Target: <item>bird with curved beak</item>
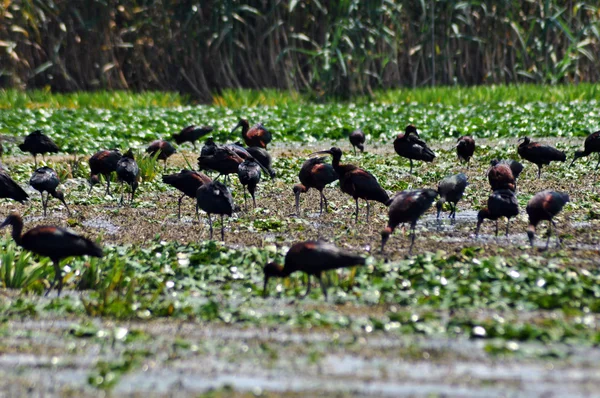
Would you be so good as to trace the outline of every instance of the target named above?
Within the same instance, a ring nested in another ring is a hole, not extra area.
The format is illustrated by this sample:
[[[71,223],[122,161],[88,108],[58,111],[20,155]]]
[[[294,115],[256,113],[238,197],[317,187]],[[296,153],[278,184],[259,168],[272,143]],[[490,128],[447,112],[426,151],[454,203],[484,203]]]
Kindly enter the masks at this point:
[[[538,166],[538,180],[541,176],[542,165],[549,165],[553,161],[566,161],[566,154],[562,151],[550,146],[541,144],[537,142],[532,142],[529,137],[523,137],[518,140],[519,144],[518,149],[518,153],[522,158],[531,162]]]
[[[271,142],[272,138],[270,131],[265,128],[260,122],[256,124],[250,128],[249,123],[247,119],[240,119],[238,123],[231,131],[232,134],[236,129],[242,127],[242,137],[246,145],[250,147],[255,146],[260,147],[266,149],[267,145]]]
[[[600,130],[587,136],[584,145],[584,150],[577,150],[574,155],[574,157],[569,167],[573,166],[574,162],[579,158],[586,157],[593,153],[598,153],[598,162],[595,168],[596,170],[600,164]]]
[[[333,167],[333,166],[325,162],[326,157],[314,157],[306,160],[303,164],[298,175],[300,183],[293,186],[293,190],[295,197],[296,216],[300,216],[300,194],[306,192],[311,188],[318,190],[320,194],[320,215],[323,211],[323,203],[325,206],[325,210],[328,211],[328,202],[323,192],[325,186],[337,180],[338,176]]]
[[[374,200],[387,206],[389,199],[387,192],[380,186],[376,178],[370,172],[351,164],[339,164],[343,153],[340,148],[332,147],[331,149],[312,153],[311,157],[317,155],[328,154],[333,156],[332,165],[339,178],[341,191],[355,198],[356,206],[355,220],[357,223],[359,214],[358,200],[361,199],[365,200],[367,204],[367,222],[369,222],[370,207],[369,200]]]

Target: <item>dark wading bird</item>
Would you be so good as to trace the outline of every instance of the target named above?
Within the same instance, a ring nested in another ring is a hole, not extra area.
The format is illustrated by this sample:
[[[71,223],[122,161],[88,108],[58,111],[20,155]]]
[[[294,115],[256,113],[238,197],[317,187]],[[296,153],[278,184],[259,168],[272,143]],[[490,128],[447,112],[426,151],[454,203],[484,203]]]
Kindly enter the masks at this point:
[[[258,146],[256,147],[266,148],[271,141],[272,137],[271,133],[260,123],[256,124],[250,128],[248,120],[244,119],[240,119],[238,123],[231,131],[233,133],[237,128],[242,127],[242,137],[246,145],[249,147]]]
[[[323,193],[323,190],[325,186],[337,180],[338,176],[332,165],[325,163],[325,157],[316,157],[307,159],[302,166],[299,173],[299,179],[301,183],[294,185],[293,190],[295,197],[296,212],[299,217],[300,213],[300,194],[306,192],[311,188],[318,190],[320,194],[320,214],[322,214],[324,203],[326,211],[328,211],[328,204],[327,199]]]
[[[69,208],[66,203],[64,197],[64,193],[61,191],[57,191],[56,189],[60,183],[57,173],[50,167],[45,166],[35,170],[29,181],[30,185],[36,190],[40,192],[44,217],[46,216],[49,198],[50,195],[61,201],[67,210],[68,214],[71,215]],[[43,192],[47,192],[46,199],[44,200]]]
[[[185,169],[176,174],[164,175],[162,177],[162,181],[167,184],[172,186],[183,193],[178,201],[178,219],[181,219],[181,204],[184,197],[187,196],[196,200],[196,194],[199,187],[212,181],[211,179],[203,173]],[[198,209],[196,205],[196,210]]]
[[[405,129],[405,134],[399,133],[394,142],[394,148],[397,154],[402,157],[408,158],[410,162],[410,174],[412,174],[413,166],[413,160],[419,160],[427,162],[431,162],[434,160],[435,156],[434,152],[430,149],[424,141],[420,139],[416,127],[413,125],[408,125]]]
[[[123,205],[124,187],[124,182],[131,186],[131,192],[130,203],[132,203],[134,198],[135,192],[138,186],[139,168],[134,158],[134,154],[130,148],[122,157],[118,162],[116,171],[118,179],[122,183],[121,190],[121,195],[120,204]]]
[[[197,140],[213,131],[213,127],[209,126],[202,126],[190,125],[181,130],[179,133],[175,133],[171,136],[178,145],[183,143],[188,142],[192,143],[194,150],[196,150],[196,142]]]
[[[167,159],[175,153],[176,149],[168,142],[164,140],[155,140],[147,146],[146,152],[151,156],[155,156],[158,152],[157,160],[164,160],[164,169],[166,169],[166,165]]]
[[[477,217],[478,218],[475,234],[478,238],[480,227],[484,220],[485,219],[496,221],[496,225],[495,234],[498,235],[498,219],[501,217],[507,217],[506,232],[507,237],[509,233],[510,218],[515,217],[519,214],[518,201],[513,191],[508,189],[501,189],[493,192],[488,198],[487,207],[480,210]]]
[[[516,181],[512,171],[508,164],[495,161],[491,161],[491,166],[487,172],[488,180],[490,184],[492,191],[503,189],[508,189],[512,191],[516,191]]]
[[[208,139],[202,149],[200,157],[198,157],[198,165],[201,170],[212,170],[217,172],[220,174],[215,178],[218,178],[222,175],[226,177],[230,174],[237,173],[239,165],[245,160],[235,153],[231,148],[217,145],[210,139]]]
[[[28,200],[29,196],[8,174],[0,164],[0,198],[6,198],[14,200],[20,203],[23,203]]]
[[[364,133],[361,129],[357,129],[350,133],[349,138],[350,141],[354,149],[354,153],[356,156],[356,148],[359,148],[360,152],[364,152],[364,145],[366,137]]]
[[[255,195],[256,188],[261,178],[261,167],[257,161],[253,158],[248,158],[238,166],[238,175],[240,183],[243,185],[244,193],[244,203],[247,210],[247,202],[246,189],[250,193],[253,203],[253,208],[257,207],[256,206]]]
[[[526,210],[529,217],[529,224],[527,229],[527,233],[531,246],[533,246],[534,242],[536,228],[539,222],[545,220],[549,222],[548,236],[545,249],[547,249],[552,231],[552,226],[557,227],[553,219],[562,209],[569,200],[568,194],[549,190],[545,190],[536,194],[528,203]],[[560,239],[557,234],[557,246],[560,246]]]
[[[88,162],[90,167],[90,194],[94,185],[100,182],[99,176],[103,175],[106,181],[106,194],[110,196],[110,184],[111,174],[116,171],[118,163],[122,156],[119,150],[114,149],[112,150],[102,150],[97,152],[91,156]]]
[[[518,179],[520,175],[524,169],[524,165],[518,161],[510,159],[506,160],[501,160],[495,159],[490,162],[492,168],[500,164],[505,165],[509,167],[512,173],[514,180],[514,186],[516,191]],[[495,189],[503,189],[502,187]]]
[[[402,191],[396,194],[390,201],[388,213],[389,218],[387,227],[381,233],[382,239],[381,250],[383,253],[386,242],[397,226],[402,223],[410,223],[411,235],[411,242],[409,250],[409,255],[411,254],[415,239],[415,229],[417,221],[425,211],[430,208],[433,202],[438,195],[438,192],[432,189],[418,189],[412,190]]]
[[[274,263],[268,263],[264,268],[264,283],[263,296],[266,297],[268,293],[267,288],[270,277],[286,277],[297,271],[305,272],[308,276],[308,281],[306,293],[300,297],[305,298],[310,292],[311,288],[310,277],[312,276],[317,277],[326,300],[327,300],[327,291],[322,278],[322,272],[334,269],[365,265],[366,261],[364,257],[343,251],[332,244],[321,241],[308,241],[296,243],[290,248],[285,257],[285,262],[284,266]]]
[[[373,200],[387,205],[389,198],[388,194],[379,184],[377,180],[371,173],[352,164],[340,164],[342,153],[341,148],[333,147],[329,150],[317,152],[310,155],[329,154],[333,157],[332,165],[339,178],[341,191],[355,198],[356,206],[355,220],[357,223],[359,210],[358,203],[359,198],[365,200],[367,204],[367,224],[369,220],[370,208],[369,200]]]
[[[456,216],[456,205],[462,198],[468,183],[466,174],[460,173],[445,178],[438,184],[438,194],[441,196],[436,205],[437,211],[437,219],[439,220],[443,205],[446,202],[450,203],[451,207],[450,213],[448,217],[455,220]]]
[[[470,160],[474,153],[475,149],[475,140],[470,136],[462,136],[457,139],[456,151],[458,158],[468,164],[468,167],[470,167]]]
[[[249,147],[245,149],[250,153],[250,155],[253,157],[266,169],[271,179],[275,179],[276,173],[272,167],[272,158],[267,150],[259,147]]]
[[[531,162],[538,166],[538,180],[541,176],[541,170],[543,165],[549,165],[551,161],[559,161],[563,162],[566,160],[566,156],[564,152],[550,146],[541,144],[537,142],[532,142],[529,137],[525,137],[518,139],[523,141],[518,147],[518,153],[522,158]]]
[[[64,258],[87,255],[95,257],[103,257],[102,249],[94,242],[71,231],[59,227],[51,226],[37,226],[22,234],[23,224],[22,218],[17,214],[13,213],[7,217],[0,226],[0,229],[10,225],[12,226],[12,237],[17,244],[27,250],[41,256],[49,257],[53,263],[55,274],[54,280],[46,292],[47,296],[57,282],[58,297],[60,295],[63,283],[62,273],[60,267],[60,261]]]
[[[598,162],[595,168],[596,170],[600,164],[600,130],[589,135],[586,139],[584,145],[584,150],[582,151],[580,150],[576,151],[573,160],[570,165],[571,167],[576,160],[582,157],[586,157],[593,153],[598,153]]]
[[[216,214],[220,215],[221,221],[221,240],[224,241],[224,227],[223,216],[226,215],[231,216],[234,209],[234,204],[232,196],[228,188],[222,183],[217,181],[213,181],[203,185],[196,191],[197,207],[205,211],[208,215],[210,230],[210,238],[212,241],[213,235],[213,227],[211,215]]]
[[[26,137],[23,143],[18,146],[21,151],[31,153],[34,157],[35,166],[37,169],[37,155],[42,154],[43,158],[46,153],[56,153],[60,150],[58,146],[46,135],[40,130],[35,130]]]

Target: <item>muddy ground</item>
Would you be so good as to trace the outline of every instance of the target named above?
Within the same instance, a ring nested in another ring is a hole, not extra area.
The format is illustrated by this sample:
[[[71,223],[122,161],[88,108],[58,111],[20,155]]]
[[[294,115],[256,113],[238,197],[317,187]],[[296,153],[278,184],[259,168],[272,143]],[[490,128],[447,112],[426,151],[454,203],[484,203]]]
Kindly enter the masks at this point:
[[[210,391],[216,396],[246,395],[291,396],[324,395],[347,396],[450,396],[473,397],[496,396],[592,396],[600,379],[600,349],[556,344],[555,351],[570,353],[565,357],[530,359],[488,356],[486,341],[435,339],[413,336],[397,338],[378,332],[360,334],[316,329],[300,331],[292,327],[264,328],[214,325],[180,321],[118,322],[101,319],[74,319],[66,316],[55,319],[13,319],[0,326],[0,396],[42,395],[47,396],[96,396],[102,392],[92,387],[99,360],[123,357],[123,350],[131,350],[139,363],[119,380],[108,395],[153,396],[193,396]],[[257,195],[258,209],[238,212],[225,223],[225,243],[234,247],[271,244],[288,246],[299,240],[324,238],[355,251],[393,259],[407,257],[408,234],[399,230],[390,238],[384,254],[379,252],[380,232],[387,222],[386,208],[380,204],[371,205],[371,223],[365,221],[366,208],[362,202],[358,224],[354,224],[354,202],[335,187],[325,189],[332,209],[319,216],[317,191],[302,196],[302,216],[295,215],[290,175],[297,173],[285,169],[275,181],[262,181]],[[119,206],[116,197],[105,197],[101,186],[95,187],[91,194],[102,197],[99,203],[89,204],[86,181],[78,177],[63,184],[73,213],[69,219],[64,209],[51,199],[49,216],[43,219],[38,196],[32,191],[33,201],[26,205],[3,202],[3,213],[15,208],[25,215],[26,229],[36,224],[67,225],[84,234],[100,238],[106,244],[143,244],[160,234],[161,239],[188,242],[209,239],[205,214],[198,223],[194,217],[194,201],[184,198],[181,221],[177,221],[177,191],[144,184],[133,205]],[[484,247],[486,254],[516,255],[529,252],[537,253],[545,246],[545,224],[539,231],[536,249],[528,247],[524,202],[521,215],[512,222],[509,237],[495,237],[493,223],[485,222],[479,239],[473,238],[477,211],[490,193],[485,175],[488,162],[476,162],[468,169],[456,162],[449,144],[433,148],[440,153],[439,163],[446,174],[465,171],[470,182],[465,200],[459,204],[454,226],[445,217],[439,226],[432,208],[419,223],[414,252],[442,250],[452,254],[466,246]],[[594,175],[581,172],[574,178],[562,173],[567,164],[554,164],[545,170],[541,180],[536,180],[537,170],[529,163],[519,182],[519,195],[525,197],[544,189],[567,191],[577,206],[570,206],[557,218],[563,249],[582,267],[598,266],[598,220],[594,219],[594,207],[579,205],[597,196]],[[435,187],[437,181],[423,172],[434,165],[416,165],[414,176],[409,175],[406,161],[402,168],[387,176],[375,175],[390,187],[393,179],[407,182],[409,188]],[[328,144],[279,147],[272,149],[276,160],[327,148]],[[390,143],[367,149],[381,156],[381,165],[396,156]],[[126,344],[117,339],[119,327],[138,332],[145,338]],[[169,160],[169,173],[187,165],[180,154]],[[73,330],[85,320],[95,332],[82,336]],[[236,202],[244,208],[237,177],[232,179]],[[267,306],[315,305],[290,303],[269,299]],[[345,307],[339,311],[372,312],[377,308]],[[21,157],[3,160],[9,166],[31,160]],[[480,142],[488,147],[513,145],[505,142]],[[349,162],[360,163],[360,157],[346,156]],[[524,343],[531,351],[539,348],[536,344]],[[220,224],[215,223],[215,237],[219,237]],[[594,162],[582,161],[590,171]],[[187,151],[186,156],[194,163],[195,156]],[[501,220],[500,231],[504,232],[505,220]],[[69,159],[57,157],[51,163]]]

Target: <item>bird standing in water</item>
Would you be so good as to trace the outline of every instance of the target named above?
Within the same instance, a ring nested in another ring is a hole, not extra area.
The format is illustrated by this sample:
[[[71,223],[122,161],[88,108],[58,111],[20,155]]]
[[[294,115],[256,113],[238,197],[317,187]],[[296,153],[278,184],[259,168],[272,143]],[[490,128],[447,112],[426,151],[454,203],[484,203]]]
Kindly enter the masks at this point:
[[[273,277],[286,277],[297,271],[303,272],[308,275],[308,281],[306,293],[300,297],[305,298],[310,292],[311,288],[310,277],[313,276],[317,278],[320,284],[325,300],[327,300],[327,291],[322,278],[322,272],[333,269],[365,265],[366,261],[364,257],[344,251],[329,243],[321,241],[308,241],[296,243],[292,246],[286,254],[284,266],[272,262],[264,266],[264,281],[263,296],[267,297],[268,280]]]
[[[451,211],[449,215],[454,221],[456,217],[456,205],[462,198],[465,190],[468,184],[467,175],[460,173],[445,178],[438,184],[438,194],[441,196],[436,205],[437,211],[437,219],[439,220],[440,215],[444,203],[447,202],[451,204]]]
[[[53,263],[55,274],[54,280],[46,292],[46,296],[58,282],[58,295],[59,297],[63,286],[62,273],[60,267],[60,261],[65,258],[76,256],[82,256],[87,255],[95,257],[103,257],[103,250],[94,242],[71,231],[63,228],[52,226],[37,226],[22,234],[23,224],[22,218],[18,214],[14,213],[8,216],[0,226],[0,229],[10,225],[12,226],[12,237],[17,244],[27,250],[41,256],[49,257]]]
[[[57,191],[56,189],[60,183],[57,173],[51,168],[43,165],[43,167],[36,169],[30,179],[30,185],[36,190],[40,192],[43,209],[43,214],[46,218],[49,196],[51,196],[61,201],[65,207],[70,216],[70,211],[64,198],[64,193],[61,191]],[[44,200],[43,192],[47,192],[46,199]]]
[[[533,246],[536,228],[540,221],[545,220],[549,222],[549,227],[548,236],[545,249],[547,249],[552,231],[552,226],[557,227],[553,219],[562,209],[569,200],[568,194],[549,190],[545,190],[536,194],[528,203],[526,210],[529,217],[529,224],[527,229],[527,233],[531,246]],[[557,247],[560,243],[560,238],[558,238]]]
[[[501,217],[507,217],[506,234],[507,237],[509,233],[510,218],[515,217],[519,214],[518,202],[513,190],[507,189],[501,189],[493,192],[488,198],[487,207],[480,210],[477,217],[478,218],[475,234],[477,238],[481,225],[485,219],[496,221],[495,235],[498,236],[498,219]]]
[[[431,162],[434,160],[435,156],[434,152],[430,149],[424,141],[420,139],[416,127],[413,125],[408,125],[405,129],[405,133],[398,134],[398,135],[394,142],[394,148],[397,154],[402,157],[408,158],[410,162],[410,174],[412,174],[413,166],[413,160],[419,160],[427,162]]]

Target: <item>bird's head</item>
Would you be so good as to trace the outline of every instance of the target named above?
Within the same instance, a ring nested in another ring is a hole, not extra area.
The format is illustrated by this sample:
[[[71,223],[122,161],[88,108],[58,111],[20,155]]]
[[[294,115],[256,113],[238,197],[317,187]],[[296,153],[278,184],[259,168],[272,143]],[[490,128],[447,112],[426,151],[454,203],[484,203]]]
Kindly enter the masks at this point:
[[[328,150],[326,150],[315,152],[309,155],[311,157],[318,155],[327,154],[331,155],[335,158],[336,157],[341,157],[342,155],[342,151],[340,148],[336,147],[333,147]]]
[[[405,128],[405,135],[415,134],[418,138],[419,136],[417,129],[414,125],[410,124]]]
[[[90,179],[89,180],[91,186],[93,186],[101,182],[98,175],[91,175]]]
[[[568,166],[570,167],[573,165],[576,160],[587,155],[585,151],[580,150],[576,150],[578,151],[575,151],[574,157],[570,165]]]
[[[477,219],[477,224],[475,232],[476,237],[477,237],[480,229],[481,224],[483,223],[484,219],[489,218],[490,214],[488,208],[483,208],[478,212]]]
[[[232,133],[237,129],[240,127],[247,128],[249,127],[249,123],[247,119],[240,118],[239,122],[236,125],[231,131]]]
[[[64,193],[61,191],[55,191],[53,195],[55,198],[64,202],[65,198]]]
[[[521,145],[526,145],[530,143],[530,138],[526,136],[518,139],[518,143]]]
[[[122,156],[126,158],[134,159],[134,154],[132,148],[129,148],[127,152]]]
[[[297,215],[300,215],[299,203],[300,201],[300,194],[306,192],[307,188],[303,185],[301,184],[297,184],[293,186],[293,190],[295,198],[295,203],[296,211]]]
[[[382,229],[381,235],[382,239],[381,244],[381,252],[384,252],[385,245],[393,231],[391,227],[389,226],[387,226],[383,231]]]
[[[500,163],[501,162],[497,159],[494,159],[490,161],[490,165],[493,167]]]
[[[1,229],[9,225],[15,226],[16,225],[21,224],[22,226],[22,220],[21,216],[17,213],[12,211],[0,225],[0,229]]]
[[[362,152],[364,152],[364,145],[361,143],[359,143],[355,146]]]
[[[437,214],[438,219],[439,217],[441,212],[443,208],[444,203],[446,202],[446,198],[444,196],[440,196],[440,197],[436,204]]]
[[[267,297],[267,292],[268,282],[271,277],[277,277],[282,276],[283,270],[282,266],[274,262],[270,262],[265,265],[263,270],[264,272],[264,278],[263,297]]]

